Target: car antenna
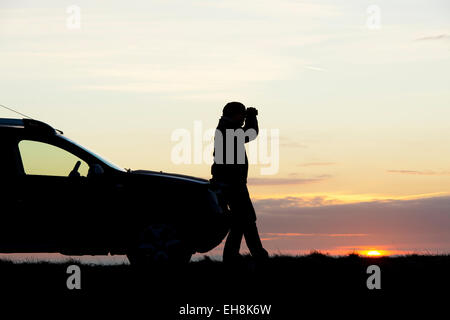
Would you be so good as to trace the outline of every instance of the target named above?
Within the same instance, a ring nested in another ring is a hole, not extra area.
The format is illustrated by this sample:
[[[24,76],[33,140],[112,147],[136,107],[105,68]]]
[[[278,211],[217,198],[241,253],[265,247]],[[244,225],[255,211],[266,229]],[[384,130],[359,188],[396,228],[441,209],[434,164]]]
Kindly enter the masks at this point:
[[[0,104],[0,107],[2,107],[8,110],[18,114],[27,118],[31,120],[35,120],[34,119],[22,113],[15,110],[4,105]],[[62,131],[58,129],[53,129],[55,130],[61,134],[63,134],[63,131]]]
[[[34,119],[26,115],[15,110],[4,105],[0,104],[0,106],[8,110],[18,114],[32,120]]]

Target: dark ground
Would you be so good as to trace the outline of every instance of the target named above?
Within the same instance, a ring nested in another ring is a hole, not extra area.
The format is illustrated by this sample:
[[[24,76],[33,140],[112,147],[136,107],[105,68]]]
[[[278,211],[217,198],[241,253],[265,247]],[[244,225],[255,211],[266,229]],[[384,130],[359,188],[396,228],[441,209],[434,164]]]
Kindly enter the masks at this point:
[[[441,301],[448,301],[450,281],[450,255],[424,256],[415,255],[396,257],[367,258],[354,255],[336,258],[314,253],[306,256],[276,256],[265,262],[257,264],[248,256],[239,264],[231,266],[207,258],[181,267],[162,266],[140,269],[127,265],[88,265],[75,261],[71,263],[14,263],[0,259],[0,291],[2,297],[18,295],[25,301],[62,301],[79,307],[84,301],[101,310],[145,310],[147,319],[208,319],[205,315],[179,315],[182,306],[214,306],[217,311],[209,319],[299,319],[304,318],[306,310],[313,310],[317,319],[326,314],[357,315],[361,319],[371,314],[396,311],[403,313],[402,309],[429,308],[437,312],[443,306]],[[230,304],[249,305],[271,305],[270,315],[225,315],[223,307]],[[66,272],[69,264],[78,264],[81,269],[81,290],[67,290],[66,281],[69,276]],[[381,290],[369,290],[365,284],[369,276],[366,272],[368,265],[378,265],[381,270]]]

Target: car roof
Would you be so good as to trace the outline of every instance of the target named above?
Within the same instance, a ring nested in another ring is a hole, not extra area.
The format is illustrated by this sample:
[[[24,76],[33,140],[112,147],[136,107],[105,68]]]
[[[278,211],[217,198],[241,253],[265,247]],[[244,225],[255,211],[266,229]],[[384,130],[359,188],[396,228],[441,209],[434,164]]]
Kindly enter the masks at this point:
[[[7,126],[20,127],[24,127],[24,124],[22,119],[16,119],[4,118],[0,118],[0,126]]]
[[[47,123],[32,119],[22,119],[4,118],[0,118],[0,127],[13,128],[21,128],[34,131],[41,133],[52,134],[62,133],[62,131],[55,129],[49,125]]]

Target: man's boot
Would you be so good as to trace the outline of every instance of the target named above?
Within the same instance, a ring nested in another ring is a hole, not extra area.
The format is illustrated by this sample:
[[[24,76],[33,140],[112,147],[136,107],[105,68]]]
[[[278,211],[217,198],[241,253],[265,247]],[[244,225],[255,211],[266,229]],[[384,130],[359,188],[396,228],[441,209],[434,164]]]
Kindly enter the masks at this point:
[[[244,233],[245,238],[246,242],[251,254],[255,259],[255,260],[262,261],[267,260],[269,256],[268,252],[264,249],[261,242],[256,224],[257,223],[251,223],[246,229]]]
[[[223,262],[232,264],[240,262],[242,260],[242,256],[239,253],[241,243],[243,235],[243,230],[239,228],[232,227],[229,232],[226,240],[223,252]]]

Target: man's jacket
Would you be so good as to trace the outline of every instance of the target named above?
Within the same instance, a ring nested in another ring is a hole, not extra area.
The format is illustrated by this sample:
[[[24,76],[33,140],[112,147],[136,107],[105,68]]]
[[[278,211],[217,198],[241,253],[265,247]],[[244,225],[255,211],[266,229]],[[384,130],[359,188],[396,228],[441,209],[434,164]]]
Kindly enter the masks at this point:
[[[255,139],[259,131],[256,115],[248,115],[244,126],[242,127],[235,123],[228,117],[222,116],[216,129],[214,144],[214,162],[211,169],[211,173],[214,181],[230,184],[246,184],[248,172],[248,160],[244,144]]]

